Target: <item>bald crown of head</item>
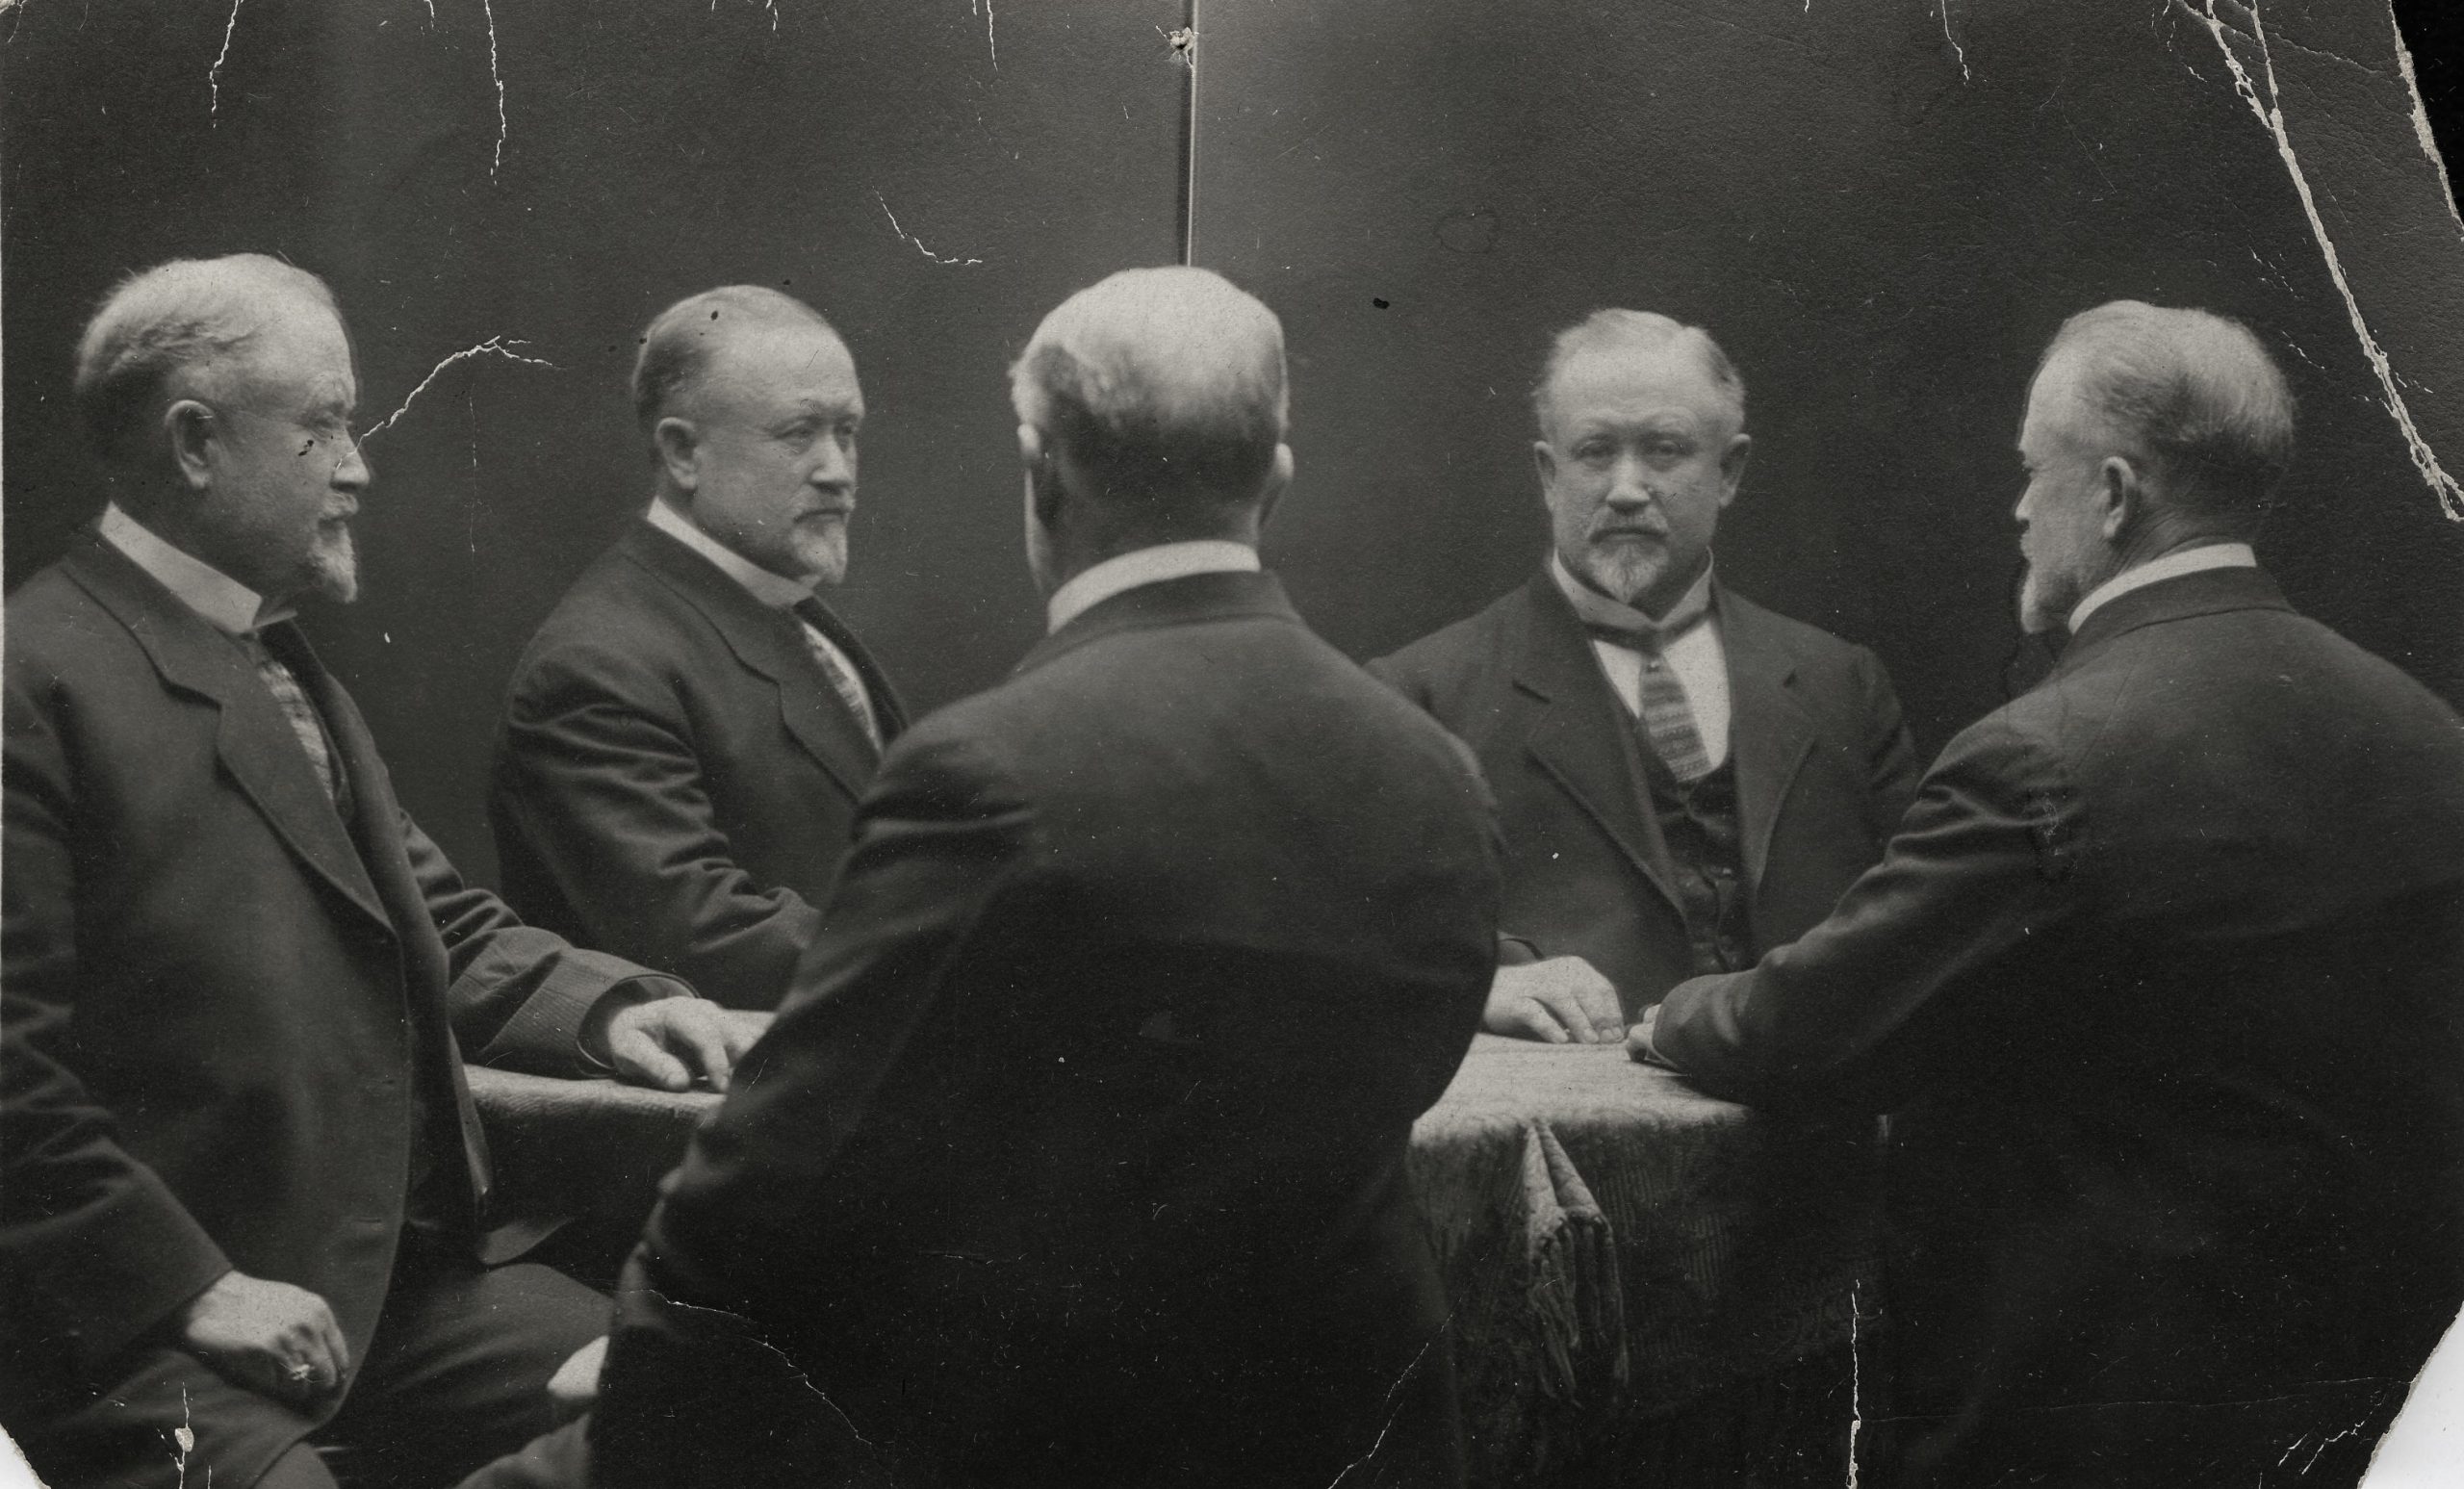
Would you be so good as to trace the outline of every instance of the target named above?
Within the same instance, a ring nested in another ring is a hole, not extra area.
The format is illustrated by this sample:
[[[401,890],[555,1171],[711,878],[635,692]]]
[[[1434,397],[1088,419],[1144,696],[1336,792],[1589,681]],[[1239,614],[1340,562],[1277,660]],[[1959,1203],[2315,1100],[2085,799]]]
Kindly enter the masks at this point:
[[[171,260],[126,277],[106,296],[81,337],[73,383],[74,396],[90,449],[109,467],[123,471],[167,454],[158,439],[165,409],[178,398],[198,397],[214,402],[229,397],[253,344],[278,316],[305,305],[340,317],[332,292],[318,276],[267,255],[235,254],[214,260]]]
[[[2132,461],[2152,481],[2158,504],[2174,516],[2220,524],[2246,533],[2265,512],[2294,455],[2296,404],[2284,374],[2253,332],[2237,321],[2208,312],[2121,299],[2074,315],[2058,331],[2039,367],[2040,377],[2061,361],[2073,376],[2072,436]]]
[[[1271,474],[1288,421],[1286,366],[1281,323],[1264,304],[1208,270],[1176,267],[1122,270],[1073,295],[1044,318],[1012,371],[1013,400],[1019,422],[1041,432],[1047,448],[1082,472],[1093,489],[1083,495],[1113,504],[1236,504],[1259,498]]]

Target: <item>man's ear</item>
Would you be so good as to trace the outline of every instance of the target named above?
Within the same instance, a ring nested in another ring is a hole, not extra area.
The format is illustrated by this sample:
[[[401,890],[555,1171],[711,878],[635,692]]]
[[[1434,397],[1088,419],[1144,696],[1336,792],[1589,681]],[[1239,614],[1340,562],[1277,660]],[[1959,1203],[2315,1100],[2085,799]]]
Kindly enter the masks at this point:
[[[2118,545],[2124,533],[2142,518],[2145,498],[2143,486],[2134,464],[2127,458],[2117,455],[2107,457],[2100,466],[2098,489],[2103,508],[2099,515],[2099,531],[2109,545]]]
[[[174,462],[186,485],[193,491],[205,491],[212,485],[213,462],[210,449],[217,436],[217,415],[206,405],[194,399],[181,399],[171,402],[165,411],[163,425]]]
[[[1547,439],[1533,441],[1532,448],[1536,473],[1544,497],[1553,489],[1556,473],[1556,460],[1553,446]]]
[[[1278,443],[1270,474],[1262,491],[1257,509],[1257,526],[1261,532],[1270,520],[1278,502],[1289,487],[1296,470],[1296,459],[1288,444]]]
[[[1732,501],[1739,487],[1750,458],[1752,443],[1749,435],[1739,432],[1731,439],[1721,453],[1720,464],[1724,487],[1721,501],[1722,507]]]
[[[658,421],[653,431],[654,455],[669,480],[677,489],[689,493],[698,487],[698,431],[690,421],[670,415]]]
[[[1059,456],[1049,447],[1041,430],[1031,424],[1021,423],[1016,429],[1021,464],[1024,472],[1031,511],[1038,522],[1049,529],[1058,520],[1064,494],[1059,473]]]

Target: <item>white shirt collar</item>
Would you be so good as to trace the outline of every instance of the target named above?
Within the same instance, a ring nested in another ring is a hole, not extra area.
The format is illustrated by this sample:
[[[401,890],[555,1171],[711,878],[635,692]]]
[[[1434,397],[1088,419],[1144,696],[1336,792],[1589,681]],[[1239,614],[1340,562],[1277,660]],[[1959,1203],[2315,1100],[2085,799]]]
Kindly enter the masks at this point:
[[[256,592],[154,533],[114,503],[107,504],[98,525],[98,534],[211,624],[229,634],[244,635],[291,617],[295,612],[290,605],[271,605]]]
[[[759,602],[775,608],[787,608],[814,594],[814,580],[800,580],[777,575],[726,547],[663,500],[654,498],[646,517],[651,526],[681,543],[724,572]]]
[[[2089,593],[2071,611],[2066,628],[2074,636],[2093,612],[2123,595],[2169,578],[2222,568],[2258,567],[2255,552],[2248,543],[2223,542],[2178,551],[2118,574]]]
[[[1704,571],[1664,616],[1655,620],[1632,606],[1619,603],[1582,583],[1570,570],[1558,552],[1552,552],[1549,563],[1551,575],[1577,612],[1587,624],[1647,635],[1681,631],[1710,608],[1714,564],[1707,561]]]
[[[1232,540],[1196,540],[1159,545],[1120,553],[1088,568],[1060,586],[1047,600],[1048,631],[1056,631],[1099,603],[1136,587],[1204,573],[1261,571],[1261,562],[1253,547]]]

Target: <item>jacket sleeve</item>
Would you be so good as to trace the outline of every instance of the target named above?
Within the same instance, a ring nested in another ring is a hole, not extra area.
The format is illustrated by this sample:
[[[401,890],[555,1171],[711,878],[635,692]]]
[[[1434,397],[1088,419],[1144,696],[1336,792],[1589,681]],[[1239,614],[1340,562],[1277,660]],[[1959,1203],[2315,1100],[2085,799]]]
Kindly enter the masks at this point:
[[[1886,840],[1895,832],[1915,798],[1923,775],[1888,673],[1875,654],[1860,648],[1857,669],[1864,699],[1865,755],[1871,786],[1869,798],[1875,839]]]
[[[80,938],[106,933],[79,924],[75,772],[39,684],[20,678],[13,666],[6,686],[5,757],[0,759],[0,795],[5,795],[5,873],[0,875],[0,1330],[64,1341],[81,1367],[98,1365],[151,1329],[231,1268],[223,1253],[158,1175],[120,1145],[115,1118],[73,1071]]]
[[[671,686],[633,659],[601,649],[568,645],[529,657],[509,697],[498,761],[492,815],[503,853],[524,855],[547,876],[593,945],[681,976],[723,1003],[746,1008],[773,1008],[819,924],[818,910],[788,887],[757,885],[735,861],[704,783],[710,765],[698,755]]]
[[[690,985],[603,952],[576,947],[555,934],[525,924],[496,894],[465,883],[445,854],[405,812],[398,815],[406,856],[448,957],[447,1003],[457,1041],[475,1062],[550,1075],[581,1076],[603,1070],[582,1053],[580,1039],[584,1020],[602,998],[612,992],[691,995]]]
[[[2032,1017],[2059,1015],[2058,994],[2082,947],[2087,873],[2084,807],[2048,752],[1993,719],[1956,739],[1931,773],[1881,862],[1855,882],[1829,919],[1746,971],[1688,980],[1668,994],[1653,1036],[1655,1054],[1713,1093],[1756,1105],[1813,1104],[1886,1113],[1961,1063],[1988,1063],[1999,1041],[2023,1034]]]
[[[988,915],[1029,871],[1035,839],[1033,812],[997,764],[967,741],[911,734],[890,753],[861,809],[853,855],[830,907],[829,931],[808,949],[769,1034],[742,1063],[726,1103],[694,1142],[629,1270],[591,1437],[598,1482],[607,1486],[721,1486],[760,1480],[777,1461],[822,1462],[853,1445],[827,1396],[762,1339],[762,1320],[795,1307],[776,1291],[813,1267],[812,1206],[832,1202],[831,1169],[910,1040],[937,1007],[946,975]],[[784,1442],[802,1443],[788,1458],[776,1456]]]

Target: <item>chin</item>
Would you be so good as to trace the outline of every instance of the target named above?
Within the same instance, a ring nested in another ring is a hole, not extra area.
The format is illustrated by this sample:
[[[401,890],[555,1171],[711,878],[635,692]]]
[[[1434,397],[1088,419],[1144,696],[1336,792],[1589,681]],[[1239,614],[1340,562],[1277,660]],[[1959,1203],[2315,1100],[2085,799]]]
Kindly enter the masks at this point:
[[[1647,555],[1623,549],[1606,551],[1594,550],[1586,554],[1584,563],[1577,572],[1596,588],[1622,603],[1630,605],[1657,582],[1666,566],[1656,554]]]
[[[309,560],[306,589],[336,603],[347,604],[356,601],[358,590],[355,550],[347,537],[337,546],[321,546],[312,553]]]
[[[843,581],[849,563],[848,545],[844,526],[833,528],[827,535],[799,535],[791,555],[799,573],[810,577],[818,582],[835,585]]]

